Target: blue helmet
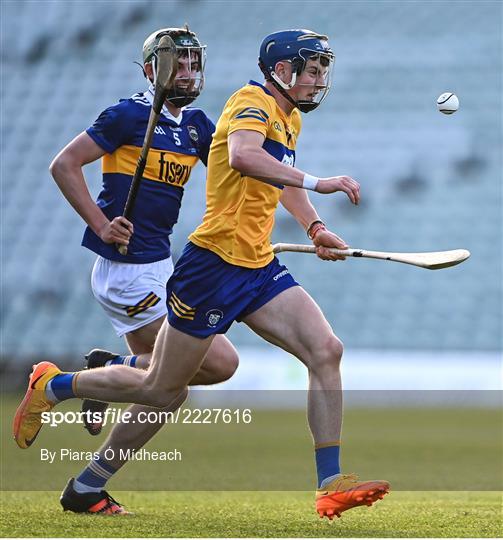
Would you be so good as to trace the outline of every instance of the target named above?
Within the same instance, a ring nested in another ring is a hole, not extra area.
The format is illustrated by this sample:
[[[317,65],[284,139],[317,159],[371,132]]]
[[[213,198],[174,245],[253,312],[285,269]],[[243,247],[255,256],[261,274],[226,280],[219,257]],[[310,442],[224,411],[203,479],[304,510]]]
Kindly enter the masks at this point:
[[[309,30],[300,29],[275,32],[265,37],[261,44],[259,56],[259,66],[267,81],[271,81],[284,97],[303,112],[308,112],[316,108],[327,95],[330,88],[330,79],[331,69],[335,56],[328,43],[328,37]],[[312,101],[296,101],[286,92],[296,84],[297,77],[303,72],[308,60],[313,58],[319,58],[327,69],[324,86],[316,85],[317,90]],[[289,61],[292,66],[292,78],[289,84],[282,81],[275,72],[275,65],[281,61]]]

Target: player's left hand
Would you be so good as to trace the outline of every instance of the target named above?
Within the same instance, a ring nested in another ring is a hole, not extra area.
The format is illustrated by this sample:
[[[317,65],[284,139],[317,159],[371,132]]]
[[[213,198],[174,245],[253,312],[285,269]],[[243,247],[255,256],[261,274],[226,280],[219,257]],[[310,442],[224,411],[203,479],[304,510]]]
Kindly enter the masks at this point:
[[[336,176],[338,177],[320,178],[317,183],[315,191],[319,193],[326,194],[334,193],[338,191],[341,191],[345,193],[353,204],[358,205],[360,201],[360,184],[352,178],[348,176]]]
[[[345,256],[338,255],[331,252],[326,248],[348,249],[348,246],[345,241],[335,234],[326,229],[322,229],[316,233],[313,239],[313,243],[316,247],[316,253],[318,257],[324,260],[329,260],[333,261],[340,260],[345,260]]]

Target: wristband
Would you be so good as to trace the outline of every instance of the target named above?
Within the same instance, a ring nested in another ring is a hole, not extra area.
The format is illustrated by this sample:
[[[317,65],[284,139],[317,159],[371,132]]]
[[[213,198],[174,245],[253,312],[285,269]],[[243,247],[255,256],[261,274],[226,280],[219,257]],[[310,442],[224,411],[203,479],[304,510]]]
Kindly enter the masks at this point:
[[[314,220],[309,226],[306,232],[309,239],[313,240],[316,234],[321,230],[326,230],[326,227],[324,223],[320,220]]]
[[[302,188],[307,190],[316,191],[316,187],[318,183],[319,179],[320,178],[318,178],[306,173],[304,176],[302,183]]]

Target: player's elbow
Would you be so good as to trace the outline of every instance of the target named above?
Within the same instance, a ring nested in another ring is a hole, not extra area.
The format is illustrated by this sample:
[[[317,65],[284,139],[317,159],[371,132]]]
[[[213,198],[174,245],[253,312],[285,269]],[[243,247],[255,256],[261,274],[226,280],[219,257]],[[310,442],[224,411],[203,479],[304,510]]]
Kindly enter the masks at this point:
[[[242,166],[242,157],[240,153],[238,151],[234,150],[229,153],[229,165],[232,169],[240,171],[240,167]]]
[[[65,169],[69,166],[68,159],[64,152],[60,152],[59,154],[55,156],[49,166],[49,171],[55,180],[63,173]]]
[[[55,178],[56,175],[60,166],[60,162],[59,158],[60,156],[58,155],[52,160],[49,166],[49,171],[51,175]]]
[[[68,178],[72,176],[81,166],[81,165],[72,154],[63,150],[52,161],[49,167],[49,171],[55,181],[60,187],[68,182]]]
[[[249,157],[249,153],[241,147],[237,146],[231,148],[229,154],[229,164],[231,168],[245,175],[249,170],[249,166],[250,162]]]

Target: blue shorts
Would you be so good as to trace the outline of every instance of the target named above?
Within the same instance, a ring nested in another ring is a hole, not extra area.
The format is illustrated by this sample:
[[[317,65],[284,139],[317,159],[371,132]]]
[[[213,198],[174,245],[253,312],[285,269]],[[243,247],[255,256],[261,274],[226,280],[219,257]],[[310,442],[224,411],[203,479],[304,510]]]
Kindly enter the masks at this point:
[[[217,333],[224,334],[235,320],[239,321],[257,310],[283,291],[298,284],[290,274],[286,266],[280,264],[277,258],[263,268],[251,269],[230,264],[211,251],[197,246],[189,241],[177,263],[173,273],[167,284],[167,296],[168,318],[170,325],[183,332],[199,338],[204,338]]]

